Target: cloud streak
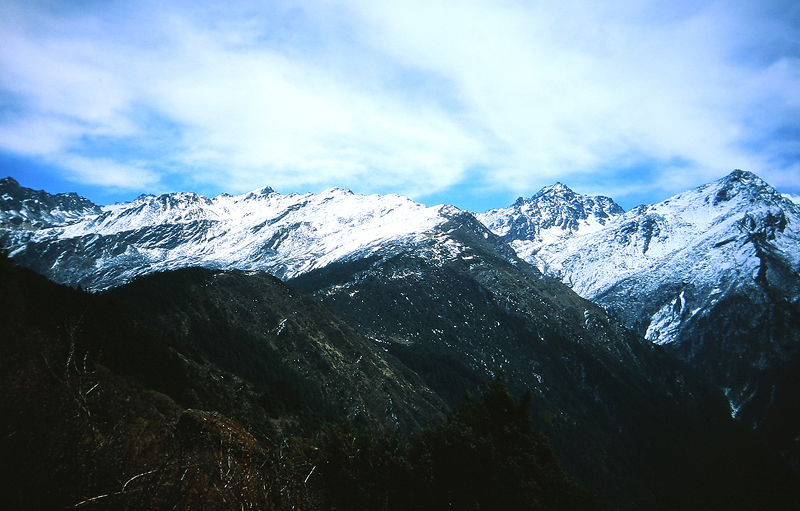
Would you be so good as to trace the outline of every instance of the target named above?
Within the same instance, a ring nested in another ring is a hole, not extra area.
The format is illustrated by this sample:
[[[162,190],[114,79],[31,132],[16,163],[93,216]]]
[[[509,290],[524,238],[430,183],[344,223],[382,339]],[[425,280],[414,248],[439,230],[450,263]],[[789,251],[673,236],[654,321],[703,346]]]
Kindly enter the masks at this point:
[[[318,190],[338,184],[364,193],[393,191],[419,198],[458,189],[510,195],[527,194],[558,179],[582,191],[631,197],[659,197],[718,177],[735,168],[748,168],[789,193],[800,193],[800,13],[793,2],[743,3],[738,7],[716,2],[615,2],[612,6],[569,0],[560,3],[409,0],[394,2],[288,0],[275,2],[183,2],[140,4],[88,2],[66,10],[60,3],[5,3],[0,9],[0,151],[41,161],[76,182],[141,191],[159,187],[241,192],[267,184],[284,191]]]

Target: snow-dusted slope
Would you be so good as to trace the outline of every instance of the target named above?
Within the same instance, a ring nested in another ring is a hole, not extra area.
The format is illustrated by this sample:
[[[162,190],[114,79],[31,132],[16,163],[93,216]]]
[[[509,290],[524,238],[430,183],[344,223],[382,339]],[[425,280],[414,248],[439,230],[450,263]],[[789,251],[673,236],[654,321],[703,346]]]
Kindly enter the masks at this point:
[[[727,293],[736,288],[756,286],[779,289],[786,299],[793,302],[800,298],[800,275],[800,207],[782,196],[760,178],[749,172],[736,171],[721,180],[678,195],[659,204],[635,208],[601,230],[547,246],[539,251],[543,269],[567,283],[582,296],[621,310],[630,310],[625,316],[636,320],[648,339],[658,343],[671,343],[684,320],[712,308]],[[650,320],[640,316],[645,311]]]
[[[221,195],[212,199],[192,193],[176,193],[158,196],[142,196],[131,202],[102,207],[66,224],[50,225],[20,237],[18,229],[5,229],[5,237],[14,258],[58,281],[98,289],[119,285],[139,274],[190,266],[268,271],[282,278],[288,278],[342,259],[363,257],[380,250],[396,250],[424,239],[427,233],[445,221],[457,209],[447,206],[427,207],[397,195],[363,196],[335,187],[320,194],[282,195],[267,187],[239,196]]]
[[[800,368],[800,206],[783,197],[751,172],[736,171],[721,180],[681,194],[659,204],[636,208],[599,232],[572,239],[550,250],[550,269],[576,290],[606,308],[611,314],[703,373],[726,393],[733,415],[758,431],[793,463],[800,463],[800,421],[796,412],[800,391],[796,377]]]
[[[717,181],[683,193],[655,205],[637,207],[592,232],[573,231],[571,236],[560,236],[548,244],[536,237],[509,240],[516,247],[537,244],[534,253],[520,251],[520,255],[549,275],[561,279],[581,295],[596,302],[628,326],[695,367],[726,392],[733,414],[766,434],[769,442],[781,443],[789,458],[800,459],[800,423],[785,418],[800,397],[794,377],[800,367],[800,206],[787,199],[753,173],[738,170]]]
[[[43,191],[37,191],[21,187],[18,182],[11,178],[0,179],[0,229],[11,229],[23,231],[40,229],[46,227],[67,225],[87,217],[101,212],[100,207],[74,193],[52,195]]]
[[[623,209],[608,197],[598,196],[579,195],[560,182],[552,186],[545,187],[529,199],[521,197],[511,206],[474,215],[486,226],[509,243],[520,257],[541,269],[545,263],[538,255],[539,251],[570,238],[598,231],[610,222],[624,213]]]
[[[578,196],[561,184],[544,189],[529,200],[519,199],[513,206],[477,215],[492,231],[507,240],[520,256],[544,272],[565,282],[581,295],[604,304],[630,309],[652,311],[650,322],[641,317],[634,321],[649,339],[658,343],[671,342],[681,321],[711,306],[732,287],[768,284],[774,279],[773,286],[786,287],[787,299],[794,302],[800,295],[796,282],[800,265],[800,206],[785,198],[754,174],[737,170],[720,180],[683,193],[658,204],[638,207],[625,214],[610,198]],[[615,294],[625,295],[626,307],[614,301]],[[778,267],[791,273],[778,279]],[[664,287],[675,290],[662,296]]]

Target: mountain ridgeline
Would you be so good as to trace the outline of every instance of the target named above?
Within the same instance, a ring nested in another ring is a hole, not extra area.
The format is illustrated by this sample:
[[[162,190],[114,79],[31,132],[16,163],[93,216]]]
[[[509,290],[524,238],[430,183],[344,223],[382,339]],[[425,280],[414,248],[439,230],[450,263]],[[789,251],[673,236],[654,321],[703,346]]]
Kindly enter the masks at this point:
[[[609,198],[579,196],[560,183],[506,209],[474,215],[449,206],[426,207],[399,196],[361,196],[336,188],[318,195],[280,195],[268,187],[244,195],[209,198],[187,193],[141,197],[132,202],[100,207],[78,197],[27,190],[9,178],[0,181],[0,239],[15,262],[59,283],[103,292],[92,295],[51,284],[15,268],[6,268],[10,279],[29,279],[41,297],[17,283],[22,305],[9,297],[8,409],[13,411],[2,434],[14,435],[40,412],[26,402],[18,374],[34,374],[63,406],[48,409],[50,423],[76,406],[95,415],[124,408],[123,395],[139,399],[141,416],[103,418],[112,429],[129,427],[158,441],[146,449],[178,449],[183,431],[227,431],[223,445],[237,445],[237,467],[260,486],[284,489],[260,493],[255,508],[281,507],[294,498],[320,509],[441,509],[453,504],[466,509],[591,509],[602,504],[547,461],[553,454],[564,471],[618,509],[790,509],[800,498],[797,476],[786,465],[798,457],[794,442],[800,427],[797,340],[797,210],[756,177],[738,170],[724,179],[656,205],[625,213]],[[114,439],[126,460],[132,456],[119,438],[85,421],[78,431],[39,453],[73,449],[49,465],[54,474]],[[117,502],[155,466],[121,460],[114,479],[81,494],[112,492]],[[37,302],[45,303],[51,331],[16,321],[35,316]],[[527,446],[514,461],[493,449],[509,442]],[[44,365],[28,346],[33,338],[53,351]],[[112,381],[125,392],[104,397],[89,388]],[[498,429],[475,420],[518,421]],[[89,310],[92,335],[61,323],[86,325]],[[65,374],[52,370],[54,359],[67,361]],[[197,447],[178,466],[208,453]],[[102,507],[113,500],[107,497],[82,504]],[[248,463],[258,458],[267,471],[254,471]],[[81,303],[67,313],[54,303]],[[519,405],[505,396],[527,393]],[[152,494],[174,505],[171,499],[149,487]],[[25,436],[34,446],[36,429]]]
[[[503,238],[544,272],[569,284],[575,291],[605,308],[609,314],[652,342],[662,345],[671,355],[689,364],[725,392],[733,415],[754,429],[800,471],[800,255],[800,206],[787,199],[754,174],[736,170],[720,180],[683,193],[655,205],[637,207],[599,228],[578,231],[556,227],[550,243],[528,232],[510,231]],[[523,215],[526,221],[542,224],[539,218],[555,217],[572,203],[555,200],[553,191],[546,189],[539,193],[549,196],[544,210]],[[499,234],[503,218],[507,223],[520,215],[516,207],[492,211],[478,218],[493,221]],[[602,212],[575,217],[576,222],[600,223]],[[573,194],[571,201],[580,204],[591,199]]]

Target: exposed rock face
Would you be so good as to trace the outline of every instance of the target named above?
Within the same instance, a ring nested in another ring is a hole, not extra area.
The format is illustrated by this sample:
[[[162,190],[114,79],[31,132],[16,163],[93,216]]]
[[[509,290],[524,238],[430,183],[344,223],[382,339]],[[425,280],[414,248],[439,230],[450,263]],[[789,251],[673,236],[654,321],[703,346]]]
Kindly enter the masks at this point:
[[[610,198],[601,196],[594,197],[577,194],[560,182],[555,185],[546,187],[528,199],[521,197],[511,206],[490,211],[476,215],[488,228],[508,242],[515,250],[520,257],[541,269],[545,268],[547,259],[537,257],[540,250],[547,254],[547,247],[572,237],[584,235],[599,230],[624,213],[623,209]]]
[[[52,195],[43,191],[37,191],[22,187],[13,179],[9,177],[0,180],[0,229],[21,230],[34,230],[66,225],[79,221],[88,216],[96,215],[101,212],[101,208],[90,201],[73,193]]]
[[[795,438],[800,434],[800,415],[790,402],[800,398],[794,377],[800,358],[800,208],[752,173],[737,170],[720,180],[678,195],[657,205],[637,207],[592,233],[567,235],[555,243],[537,245],[529,261],[569,285],[581,295],[603,306],[613,317],[701,371],[728,394],[732,414],[764,432],[766,438],[777,441],[790,459],[800,459]],[[539,244],[534,237],[511,241],[515,247]]]

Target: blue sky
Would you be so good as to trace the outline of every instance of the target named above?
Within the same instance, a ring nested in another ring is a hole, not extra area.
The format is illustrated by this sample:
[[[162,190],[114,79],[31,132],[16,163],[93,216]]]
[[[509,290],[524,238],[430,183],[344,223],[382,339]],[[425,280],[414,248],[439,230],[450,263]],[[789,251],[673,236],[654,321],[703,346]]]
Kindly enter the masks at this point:
[[[428,204],[447,203],[477,211],[501,207],[559,180],[581,193],[610,195],[624,207],[660,201],[678,192],[720,178],[736,168],[753,171],[784,193],[800,195],[800,4],[796,1],[532,1],[345,0],[205,1],[4,1],[0,2],[0,174],[12,176],[26,186],[53,192],[76,191],[100,204],[131,199],[142,193],[194,191],[207,195],[244,192],[267,185],[283,193],[318,192],[335,185],[361,193],[399,193]]]

